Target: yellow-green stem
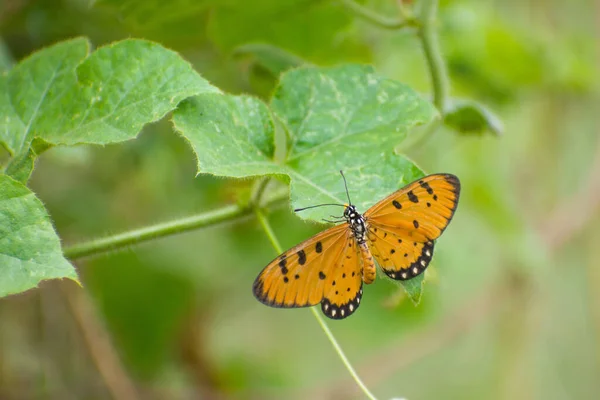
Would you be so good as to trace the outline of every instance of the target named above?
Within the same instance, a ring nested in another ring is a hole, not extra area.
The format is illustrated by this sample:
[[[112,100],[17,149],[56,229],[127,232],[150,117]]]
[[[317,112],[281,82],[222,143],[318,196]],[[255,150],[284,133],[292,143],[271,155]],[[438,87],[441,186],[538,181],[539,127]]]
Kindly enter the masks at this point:
[[[65,247],[63,251],[65,257],[72,260],[122,249],[126,247],[154,239],[211,226],[252,216],[255,202],[259,202],[267,182],[261,179],[258,184],[252,200],[248,205],[229,205],[212,211],[149,226]],[[287,199],[287,188],[272,194],[265,202],[264,206],[275,207],[284,204]]]

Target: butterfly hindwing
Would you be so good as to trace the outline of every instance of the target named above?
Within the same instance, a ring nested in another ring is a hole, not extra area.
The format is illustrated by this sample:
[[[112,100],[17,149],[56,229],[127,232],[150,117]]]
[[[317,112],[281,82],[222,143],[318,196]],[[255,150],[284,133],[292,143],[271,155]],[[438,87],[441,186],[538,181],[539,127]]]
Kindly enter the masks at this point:
[[[361,260],[356,242],[353,237],[349,236],[344,246],[344,250],[341,255],[336,259],[334,264],[331,269],[330,275],[325,281],[324,295],[321,303],[321,307],[324,314],[330,318],[335,319],[343,319],[354,313],[359,306],[362,296],[362,275]]]
[[[454,175],[446,174],[433,174],[425,177],[399,190],[376,204],[365,213],[369,228],[368,239],[371,250],[378,263],[387,275],[393,279],[402,280],[411,279],[424,271],[432,258],[434,245],[434,240],[438,238],[450,222],[456,208],[460,192],[460,183]]]
[[[396,280],[406,280],[414,278],[423,272],[427,267],[433,256],[434,245],[433,241],[422,242],[410,241],[403,239],[393,232],[382,228],[372,227],[367,235],[370,249],[378,264],[389,277]]]

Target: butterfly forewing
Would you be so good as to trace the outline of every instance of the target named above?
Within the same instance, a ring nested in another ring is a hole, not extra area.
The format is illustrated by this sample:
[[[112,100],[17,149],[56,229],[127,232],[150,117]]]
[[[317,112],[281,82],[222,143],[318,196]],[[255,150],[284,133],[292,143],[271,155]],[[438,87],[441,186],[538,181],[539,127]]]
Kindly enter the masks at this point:
[[[433,255],[433,241],[439,237],[450,221],[456,208],[460,192],[460,184],[458,178],[449,174],[435,174],[423,178],[405,187],[377,203],[365,213],[369,228],[368,239],[370,248],[377,262],[388,276],[394,279],[403,280],[410,279],[422,273],[428,265]]]
[[[283,253],[267,265],[255,280],[253,290],[255,295],[262,303],[276,307],[301,307],[315,305],[322,301],[327,275],[332,276],[330,271],[345,250],[349,236],[347,228],[342,224],[328,229],[307,240]]]

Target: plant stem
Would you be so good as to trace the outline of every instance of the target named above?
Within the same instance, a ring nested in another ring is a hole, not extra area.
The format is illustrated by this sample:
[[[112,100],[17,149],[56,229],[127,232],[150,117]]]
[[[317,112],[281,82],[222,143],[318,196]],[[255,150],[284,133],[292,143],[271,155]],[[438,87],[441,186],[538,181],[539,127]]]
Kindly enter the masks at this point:
[[[385,17],[357,3],[353,0],[341,0],[339,1],[357,16],[382,28],[393,30],[416,25],[417,21],[413,18],[397,19],[393,19]]]
[[[350,373],[353,378],[361,389],[370,400],[377,400],[375,396],[370,391],[362,381],[348,359],[337,341],[324,320],[318,312],[315,307],[311,307],[311,311],[328,338],[343,363]],[[274,233],[270,224],[263,212],[258,207],[255,211],[257,218],[263,228],[273,247],[277,253],[282,253],[283,250],[275,234]]]
[[[449,81],[446,66],[441,52],[435,27],[435,20],[437,8],[437,0],[421,0],[420,26],[418,32],[422,43],[426,60],[428,64],[433,88],[433,102],[439,111],[443,116],[447,108],[447,101],[449,90]]]
[[[137,229],[119,234],[85,242],[66,247],[63,252],[65,257],[71,260],[112,251],[153,239],[215,225],[226,222],[240,219],[251,215],[254,208],[254,202],[247,205],[229,205],[215,210],[184,218]],[[265,206],[274,206],[282,203],[287,197],[287,187],[284,191],[275,193],[265,202]],[[257,201],[265,187],[262,181],[255,197]]]
[[[361,389],[370,400],[377,400],[376,398],[370,391],[366,386],[350,363],[342,349],[337,341],[323,318],[319,313],[315,307],[311,307],[312,313],[319,323],[321,327],[332,344],[344,364],[355,381]]]

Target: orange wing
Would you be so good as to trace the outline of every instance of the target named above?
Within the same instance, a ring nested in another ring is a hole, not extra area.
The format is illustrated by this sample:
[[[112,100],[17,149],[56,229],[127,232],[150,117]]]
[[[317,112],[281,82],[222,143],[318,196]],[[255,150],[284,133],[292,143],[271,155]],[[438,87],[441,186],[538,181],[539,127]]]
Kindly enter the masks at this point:
[[[434,245],[433,241],[439,237],[450,222],[458,203],[460,191],[460,182],[456,176],[448,174],[435,174],[430,175],[408,185],[379,202],[365,213],[369,231],[367,235],[372,252],[378,263],[386,274],[393,279],[402,280],[411,279],[424,271],[432,258]]]
[[[349,316],[358,308],[362,294],[361,268],[355,241],[351,234],[347,224],[341,224],[324,231],[283,253],[267,265],[254,282],[253,291],[256,298],[264,304],[274,307],[290,308],[311,306],[321,303],[323,313],[330,318],[339,319]]]

